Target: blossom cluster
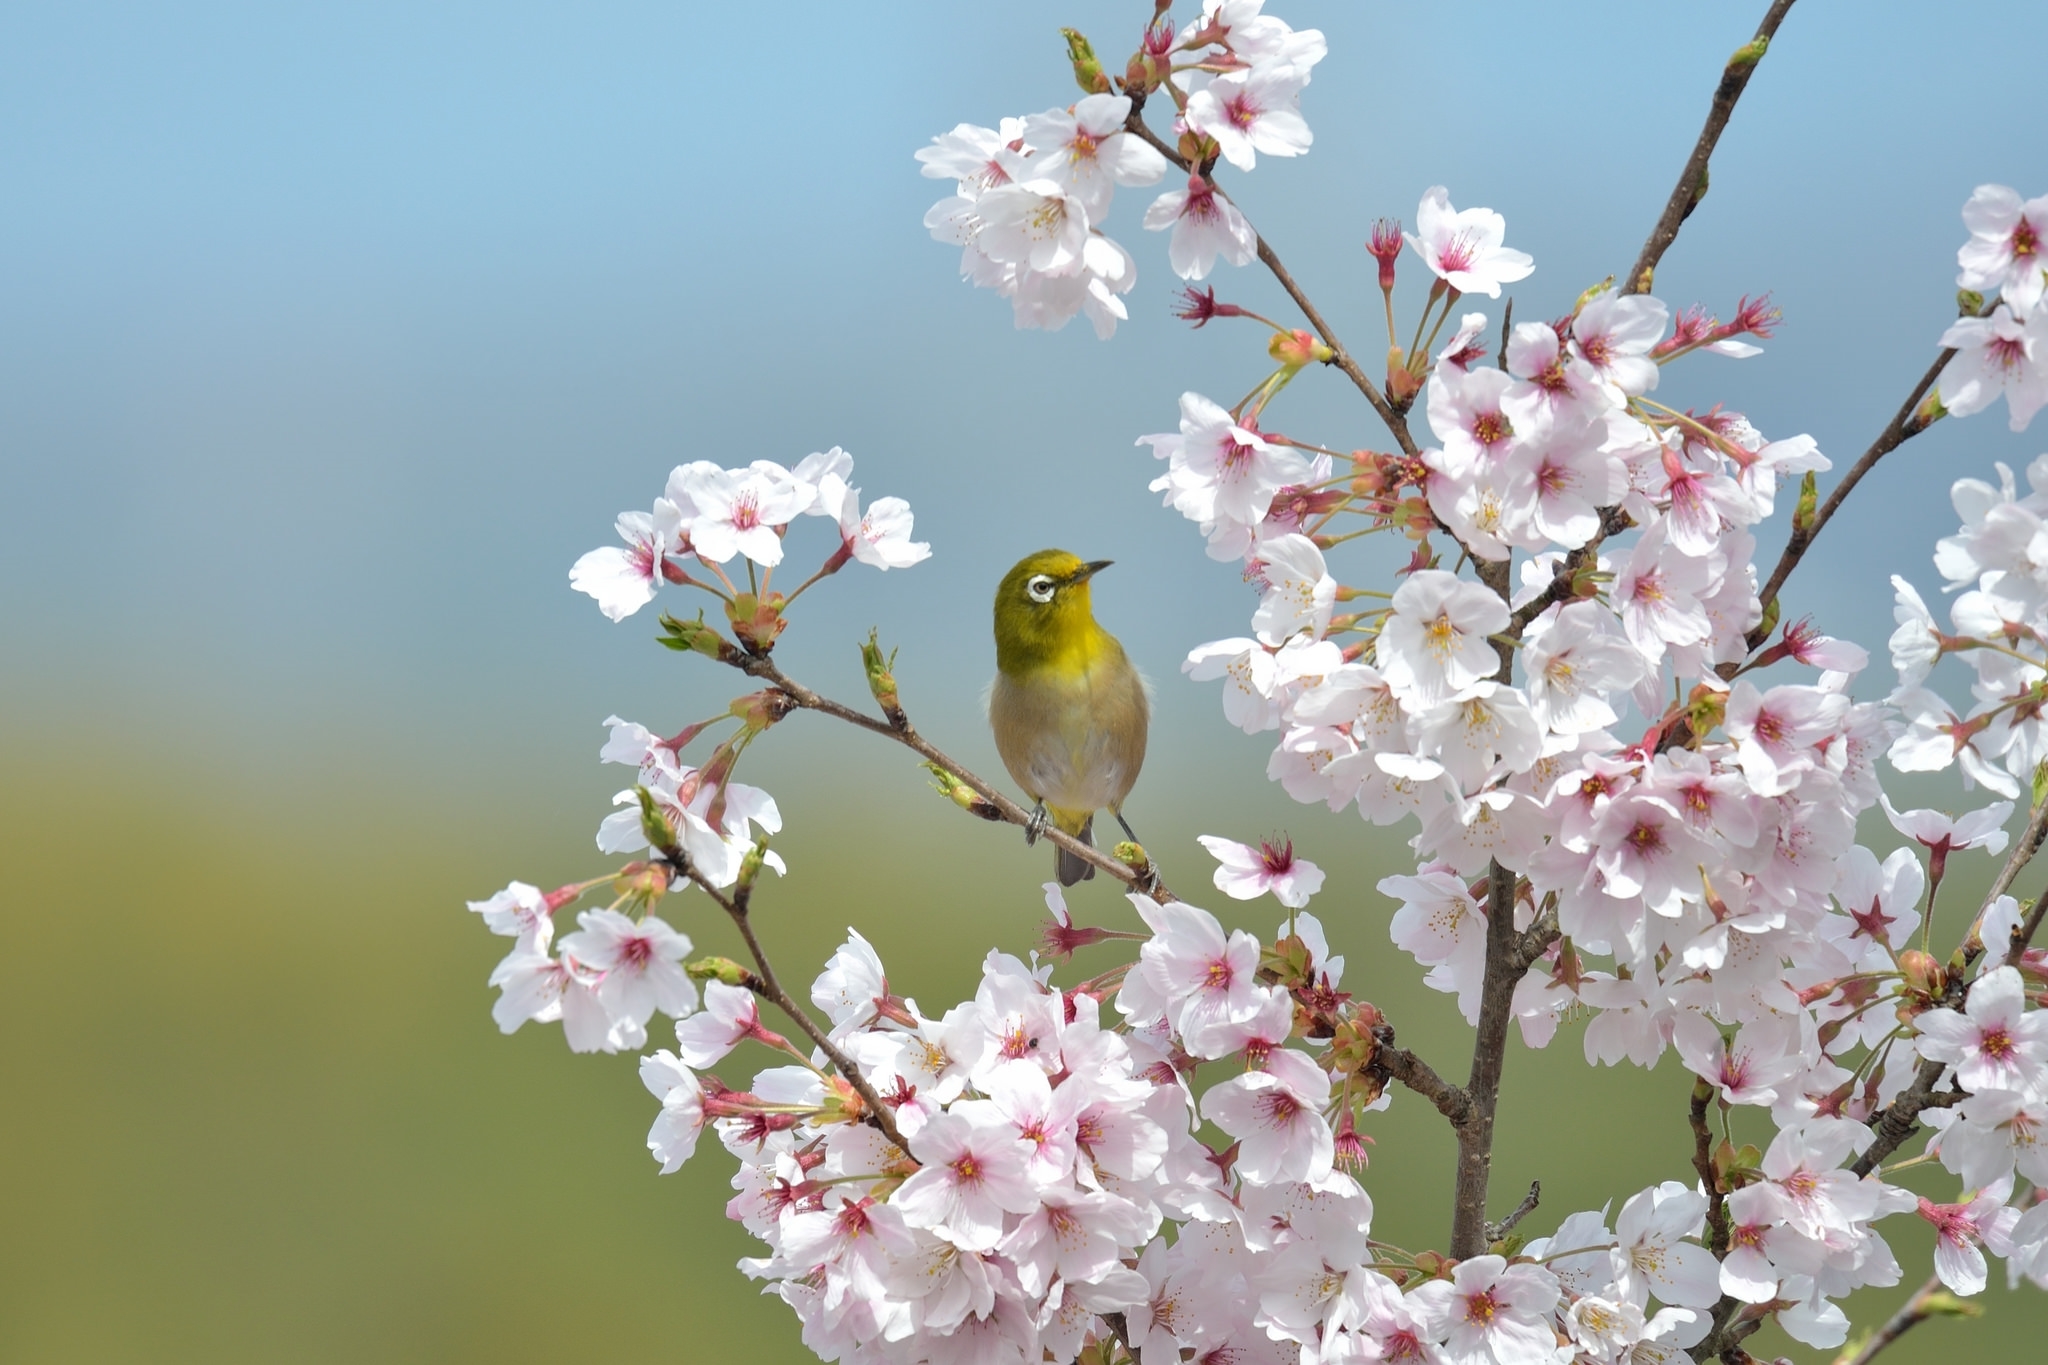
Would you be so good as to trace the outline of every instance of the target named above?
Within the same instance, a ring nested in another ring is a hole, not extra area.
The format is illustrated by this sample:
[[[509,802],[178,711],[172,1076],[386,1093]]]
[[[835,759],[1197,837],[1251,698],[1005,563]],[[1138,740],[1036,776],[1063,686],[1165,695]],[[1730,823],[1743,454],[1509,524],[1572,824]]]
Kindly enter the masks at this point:
[[[924,222],[936,240],[962,248],[961,276],[1012,301],[1017,326],[1056,330],[1082,311],[1105,339],[1129,313],[1122,299],[1137,283],[1132,255],[1102,230],[1117,188],[1151,186],[1167,176],[1170,162],[1129,124],[1145,92],[1170,96],[1179,111],[1175,131],[1200,156],[1221,157],[1242,171],[1252,170],[1259,155],[1290,157],[1306,152],[1313,137],[1299,110],[1299,96],[1327,49],[1322,35],[1260,13],[1264,0],[1218,0],[1178,33],[1162,20],[1147,32],[1140,59],[1144,79],[1126,85],[1133,93],[1090,92],[1071,107],[1002,120],[997,128],[962,123],[917,153],[926,177],[956,181],[956,193],[932,206]],[[1206,179],[1197,175],[1156,197],[1143,215],[1146,230],[1169,231],[1169,258],[1176,275],[1199,281],[1221,260],[1243,266],[1256,255],[1257,236],[1240,210]]]
[[[1982,410],[2004,395],[2012,431],[2022,431],[2048,399],[2048,308],[2043,307],[2044,281],[2048,281],[2048,195],[2022,201],[2018,193],[2007,186],[1988,184],[1978,187],[1962,211],[1971,238],[1959,251],[1958,285],[1978,297],[1996,290],[1996,304],[1958,321],[1941,337],[1941,344],[1959,352],[1940,375],[1938,393],[1948,413],[1962,417]]]
[[[823,571],[834,572],[851,558],[884,570],[919,563],[930,555],[928,544],[910,541],[914,516],[902,498],[883,497],[862,508],[859,489],[850,486],[853,458],[837,447],[809,455],[792,469],[759,459],[744,468],[725,468],[707,460],[676,466],[650,511],[622,511],[615,526],[624,547],[603,547],[584,554],[570,570],[571,586],[593,597],[608,618],[618,622],[651,602],[663,584],[692,585],[686,562],[693,559],[729,590],[734,586],[718,567],[739,557],[770,571],[783,561],[783,540],[791,524],[804,515],[828,517],[837,522],[840,544]]]
[[[1150,931],[1129,971],[1059,989],[1047,967],[991,952],[976,996],[934,1017],[892,993],[879,956],[854,932],[812,987],[836,1039],[882,1094],[905,1145],[897,1146],[846,1104],[843,1087],[809,1063],[764,1069],[740,1093],[706,1072],[762,1028],[751,993],[713,982],[703,1011],[678,1025],[678,1047],[644,1059],[641,1076],[662,1103],[648,1145],[667,1172],[690,1157],[708,1127],[740,1163],[728,1212],[768,1244],[769,1254],[742,1264],[798,1312],[806,1344],[823,1359],[865,1362],[1030,1362],[1074,1359],[1086,1346],[1121,1337],[1141,1358],[1287,1362],[1558,1360],[1560,1340],[1589,1360],[1672,1361],[1706,1329],[1703,1310],[1718,1296],[1713,1257],[1698,1245],[1706,1197],[1672,1183],[1641,1192],[1624,1203],[1612,1231],[1598,1211],[1573,1215],[1546,1244],[1561,1253],[1554,1266],[1482,1254],[1436,1277],[1371,1239],[1372,1201],[1353,1173],[1365,1164],[1346,1085],[1333,1086],[1330,1048],[1300,1047],[1297,1011],[1328,1019],[1347,1002],[1315,917],[1298,911],[1268,946],[1191,905],[1132,896]],[[1211,1062],[1228,1073],[1198,1088],[1197,1071]],[[1068,926],[1056,884],[1047,901]],[[1229,1146],[1202,1138],[1205,1119]]]
[[[1051,956],[1110,941],[1136,945],[1135,961],[1059,986],[1053,965],[991,951],[974,997],[933,1015],[893,991],[877,952],[854,931],[813,984],[805,1048],[763,1021],[774,974],[708,958],[657,913],[682,873],[717,896],[774,869],[775,801],[732,779],[739,753],[794,701],[771,688],[668,737],[615,716],[602,757],[635,771],[596,837],[619,871],[548,893],[520,882],[470,908],[515,946],[491,976],[501,1028],[560,1021],[572,1049],[642,1050],[656,1012],[675,1019],[676,1046],[642,1057],[640,1077],[660,1105],[647,1144],[665,1174],[692,1158],[708,1129],[739,1163],[728,1212],[766,1245],[741,1266],[793,1309],[819,1358],[879,1365],[1141,1359],[1302,1365],[1669,1365],[1765,1317],[1814,1347],[1846,1340],[1842,1296],[1905,1275],[1878,1223],[1914,1214],[1935,1230],[1934,1273],[1958,1295],[1985,1288],[1991,1253],[2047,1289],[2048,960],[2012,895],[1959,911],[1940,902],[1952,855],[2003,854],[2018,801],[2032,799],[2014,870],[2048,827],[2048,462],[1953,488],[1961,526],[1934,558],[1954,598],[1948,633],[1901,578],[1885,700],[1858,700],[1867,651],[1781,614],[1760,588],[1756,528],[1787,502],[1803,535],[1828,461],[1809,436],[1767,437],[1739,414],[1656,400],[1666,366],[1696,352],[1753,356],[1779,319],[1767,299],[1743,299],[1729,319],[1600,286],[1555,321],[1518,323],[1492,343],[1487,315],[1456,308],[1534,273],[1492,209],[1457,207],[1441,185],[1423,193],[1412,234],[1384,221],[1371,234],[1391,343],[1383,406],[1402,452],[1330,449],[1277,433],[1270,404],[1334,344],[1191,291],[1182,316],[1266,324],[1275,372],[1235,407],[1184,393],[1176,430],[1140,438],[1165,465],[1152,487],[1258,590],[1247,634],[1193,649],[1183,671],[1223,683],[1224,715],[1248,733],[1278,734],[1267,773],[1298,800],[1412,829],[1413,869],[1382,879],[1391,937],[1476,1024],[1508,915],[1527,962],[1509,1004],[1525,1043],[1543,1048],[1575,1018],[1588,1064],[1653,1066],[1669,1051],[1692,1076],[1701,1179],[1659,1182],[1525,1244],[1495,1229],[1476,1255],[1400,1249],[1372,1237],[1368,1131],[1396,1073],[1383,1017],[1350,992],[1309,903],[1326,879],[1288,843],[1203,838],[1227,896],[1275,896],[1289,918],[1263,940],[1187,902],[1132,894],[1143,933],[1079,927],[1049,884]],[[1326,46],[1244,0],[1212,0],[1184,27],[1157,18],[1118,82],[1070,35],[1080,101],[992,129],[963,124],[919,153],[926,175],[957,182],[925,225],[962,249],[964,275],[1011,298],[1019,325],[1057,327],[1083,310],[1107,337],[1136,278],[1131,256],[1102,232],[1115,190],[1191,169],[1145,213],[1183,279],[1254,259],[1260,242],[1212,174],[1309,148],[1298,100]],[[900,500],[862,506],[837,448],[796,465],[680,466],[651,510],[619,518],[625,546],[584,555],[570,577],[617,621],[674,584],[721,598],[744,652],[703,625],[664,619],[669,644],[761,671],[789,600],[769,590],[788,528],[807,513],[835,519],[840,543],[805,586],[855,558],[886,569],[926,558]],[[1979,410],[2004,393],[2016,428],[2048,399],[2041,247],[2048,203],[1987,185],[1965,207],[1965,316],[1941,340],[1958,351],[1917,423]],[[2001,799],[1961,815],[1900,807],[1882,785],[1880,760],[1909,773],[1949,767]],[[1893,1182],[1884,1120],[1912,1097],[1949,1203]],[[1389,591],[1340,582],[1334,552],[1372,532],[1405,537],[1412,554]],[[1392,334],[1397,264],[1413,255],[1430,290],[1411,348]],[[715,1075],[747,1043],[777,1054],[741,1091]],[[1966,713],[1929,686],[1945,655],[1972,671]],[[600,887],[616,895],[556,942],[552,917]],[[695,767],[681,756],[717,720],[739,729]],[[1143,124],[1147,101],[1172,102],[1170,141]],[[1893,836],[1859,843],[1859,818],[1881,809]],[[1935,957],[1932,923],[1944,910],[1956,954]],[[871,659],[870,684],[887,711],[895,684]],[[1735,1123],[1770,1138],[1737,1148]],[[749,560],[744,589],[719,566]]]

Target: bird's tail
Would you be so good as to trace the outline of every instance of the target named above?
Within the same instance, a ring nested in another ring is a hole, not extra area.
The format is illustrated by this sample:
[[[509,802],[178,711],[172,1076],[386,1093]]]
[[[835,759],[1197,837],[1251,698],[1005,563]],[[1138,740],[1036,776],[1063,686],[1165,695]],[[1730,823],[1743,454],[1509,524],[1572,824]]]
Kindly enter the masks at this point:
[[[1096,870],[1093,864],[1063,848],[1055,847],[1056,878],[1062,886],[1070,886],[1093,877]],[[1082,821],[1078,830],[1068,831],[1081,842],[1092,846],[1092,813]]]

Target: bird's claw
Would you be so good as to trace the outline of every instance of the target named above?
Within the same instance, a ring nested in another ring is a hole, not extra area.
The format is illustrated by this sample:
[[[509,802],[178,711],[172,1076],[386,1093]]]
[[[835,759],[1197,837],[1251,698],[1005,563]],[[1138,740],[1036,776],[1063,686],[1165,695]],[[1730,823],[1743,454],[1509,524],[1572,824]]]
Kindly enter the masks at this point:
[[[1034,846],[1046,828],[1049,817],[1043,802],[1039,802],[1035,807],[1030,817],[1025,824],[1024,829],[1027,847]]]

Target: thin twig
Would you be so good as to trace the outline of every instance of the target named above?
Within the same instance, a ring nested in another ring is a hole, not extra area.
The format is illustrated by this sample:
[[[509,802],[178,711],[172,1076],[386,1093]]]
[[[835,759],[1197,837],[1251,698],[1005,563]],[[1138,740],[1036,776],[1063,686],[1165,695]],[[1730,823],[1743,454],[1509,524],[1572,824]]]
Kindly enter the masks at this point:
[[[1300,310],[1316,333],[1334,354],[1331,362],[1351,380],[1388,428],[1405,455],[1414,456],[1420,453],[1403,415],[1398,412],[1336,336],[1332,328],[1302,290],[1263,235],[1257,235],[1256,254]],[[1215,181],[1211,169],[1192,167],[1176,148],[1159,137],[1142,118],[1142,104],[1134,99],[1125,127],[1184,172],[1199,175],[1215,192],[1228,195]]]
[[[858,1094],[871,1121],[894,1146],[908,1155],[911,1147],[896,1126],[892,1112],[856,1065],[781,985],[751,925],[747,905],[738,897],[729,897],[696,869],[678,845],[669,844],[659,848],[664,861],[712,898],[734,923],[754,960],[758,979],[755,991],[773,1002],[821,1051]]]
[[[1938,1276],[1929,1278],[1887,1322],[1844,1365],[1866,1365],[1879,1353],[1914,1326],[1932,1316],[1928,1311],[1928,1301],[1944,1290]]]
[[[1497,1243],[1508,1236],[1519,1223],[1540,1204],[1540,1181],[1532,1180],[1529,1190],[1515,1210],[1505,1219],[1498,1223],[1486,1224],[1486,1234],[1489,1245]]]
[[[1774,0],[1759,26],[1752,43],[1739,50],[1725,66],[1698,139],[1663,210],[1620,290],[1623,295],[1646,293],[1652,287],[1656,268],[1679,234],[1680,226],[1705,193],[1710,158],[1737,102],[1794,0]]]
[[[745,654],[733,660],[731,665],[774,686],[801,708],[832,716],[908,747],[973,791],[994,813],[992,817],[1021,827],[1031,824],[1032,814],[923,738],[905,716],[900,726],[875,718],[824,696],[788,677],[768,655]],[[1175,899],[1158,874],[1155,863],[1136,868],[1050,825],[1042,831],[1041,838],[1102,870],[1162,904]]]
[[[1816,510],[1812,522],[1803,529],[1795,527],[1777,563],[1757,597],[1767,610],[1820,532],[1853,489],[1883,457],[1931,425],[1919,415],[1920,404],[1957,351],[1951,348],[1942,350],[1877,438],[1842,478]],[[1755,650],[1769,634],[1761,625],[1747,639],[1748,648]]]

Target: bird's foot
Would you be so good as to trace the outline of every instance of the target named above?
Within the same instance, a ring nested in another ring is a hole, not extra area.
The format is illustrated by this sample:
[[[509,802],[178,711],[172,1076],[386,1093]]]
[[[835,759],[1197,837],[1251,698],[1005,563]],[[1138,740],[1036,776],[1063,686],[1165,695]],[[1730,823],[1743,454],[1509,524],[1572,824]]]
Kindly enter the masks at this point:
[[[1112,813],[1127,837],[1133,844],[1143,844],[1132,829],[1119,810],[1113,810]]]
[[[1049,819],[1048,812],[1042,800],[1035,805],[1031,815],[1024,828],[1027,847],[1034,845],[1046,829]]]

